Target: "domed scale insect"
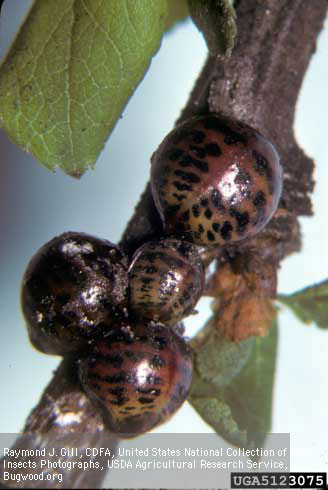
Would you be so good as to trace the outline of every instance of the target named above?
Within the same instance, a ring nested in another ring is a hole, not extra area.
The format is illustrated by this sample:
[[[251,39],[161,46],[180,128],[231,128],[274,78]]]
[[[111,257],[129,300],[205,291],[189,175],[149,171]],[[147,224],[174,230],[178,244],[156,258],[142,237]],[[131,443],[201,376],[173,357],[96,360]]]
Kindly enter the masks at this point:
[[[21,295],[22,310],[26,321],[30,340],[35,347],[45,353],[62,355],[73,352],[78,352],[88,347],[89,342],[101,334],[115,321],[124,316],[127,299],[127,264],[120,249],[112,243],[83,233],[67,232],[46,243],[32,258],[24,274]]]
[[[94,343],[92,351],[80,361],[79,373],[82,384],[88,396],[102,407],[110,428],[117,433],[135,434],[147,431],[173,414],[181,405],[188,395],[192,377],[192,361],[191,352],[186,342],[169,327],[151,322],[152,323],[122,324],[104,338]]]
[[[135,254],[129,269],[129,311],[138,318],[145,318],[172,325],[177,323],[192,312],[203,291],[205,279],[204,268],[197,247],[190,243],[172,239],[155,242],[148,242],[138,249]]]
[[[243,123],[214,115],[195,117],[179,125],[168,134],[152,157],[151,183],[154,200],[162,219],[166,234],[206,246],[227,244],[248,238],[259,232],[270,220],[278,205],[282,190],[282,170],[278,153],[272,143],[254,129]]]

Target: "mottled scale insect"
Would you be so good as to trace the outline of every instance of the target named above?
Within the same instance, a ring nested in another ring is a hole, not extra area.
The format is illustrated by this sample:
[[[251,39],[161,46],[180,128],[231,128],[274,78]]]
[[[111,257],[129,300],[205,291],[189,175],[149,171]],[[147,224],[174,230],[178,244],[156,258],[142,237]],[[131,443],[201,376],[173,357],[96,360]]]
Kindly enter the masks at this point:
[[[192,312],[203,291],[205,278],[204,269],[197,247],[190,243],[177,240],[168,239],[157,242],[148,242],[137,251],[129,268],[129,311],[139,318],[144,318],[161,322],[166,324],[173,325]]]
[[[21,302],[31,342],[37,349],[49,354],[64,354],[74,352],[87,347],[90,341],[104,331],[104,323],[107,327],[110,322],[123,316],[127,300],[127,265],[119,248],[107,241],[83,233],[67,232],[53,239],[42,247],[30,261],[23,278]]]
[[[123,326],[114,330],[105,338],[96,342],[92,351],[86,358],[80,361],[79,373],[82,384],[88,396],[102,407],[108,423],[111,430],[120,433],[133,434],[145,432],[166,419],[179,408],[188,395],[192,377],[192,363],[191,352],[183,338],[178,335],[171,329],[163,325],[152,323],[148,325],[140,324]]]
[[[167,234],[202,245],[228,244],[253,236],[266,225],[277,208],[282,190],[282,172],[279,156],[274,146],[257,131],[243,123],[214,115],[193,118],[178,126],[166,137],[152,157],[151,182],[154,200],[162,219]]]

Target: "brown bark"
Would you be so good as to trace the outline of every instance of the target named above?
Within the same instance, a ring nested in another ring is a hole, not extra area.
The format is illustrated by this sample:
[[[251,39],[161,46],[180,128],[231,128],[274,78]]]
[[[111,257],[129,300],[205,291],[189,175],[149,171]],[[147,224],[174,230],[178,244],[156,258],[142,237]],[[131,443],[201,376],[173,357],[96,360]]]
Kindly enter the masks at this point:
[[[298,216],[311,214],[311,203],[309,195],[313,188],[313,161],[305,155],[294,139],[293,126],[297,97],[327,11],[327,0],[236,0],[238,41],[230,59],[208,58],[188,102],[178,122],[193,115],[211,112],[222,113],[239,119],[254,127],[274,142],[280,153],[284,170],[284,190],[279,209],[266,229],[247,243],[228,247],[219,251],[223,263],[239,255],[249,256],[260,255],[261,259],[277,268],[281,259],[300,247]],[[76,378],[75,365],[63,361],[40,401],[28,418],[23,433],[44,434],[44,443],[56,445],[57,434],[93,432],[92,446],[104,445],[103,434],[104,425],[100,415],[87,399],[81,389]],[[130,255],[142,242],[162,235],[162,227],[152,199],[148,184],[122,238],[122,246]],[[83,487],[90,485],[86,471],[84,476],[80,476],[79,484]],[[97,475],[93,483],[100,485],[102,476]],[[71,420],[64,423],[66,412],[71,413]],[[33,437],[24,447],[34,447]],[[73,483],[67,480],[63,484],[64,489]],[[22,444],[23,439],[18,439],[16,446]]]

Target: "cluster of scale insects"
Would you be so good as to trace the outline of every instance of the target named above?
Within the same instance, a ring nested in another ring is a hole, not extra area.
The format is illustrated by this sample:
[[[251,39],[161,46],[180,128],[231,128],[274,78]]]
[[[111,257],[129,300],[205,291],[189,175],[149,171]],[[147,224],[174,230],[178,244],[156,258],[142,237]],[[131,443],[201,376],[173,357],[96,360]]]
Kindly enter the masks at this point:
[[[146,243],[137,250],[130,261],[115,244],[80,232],[68,232],[56,237],[41,248],[31,260],[24,275],[22,290],[22,306],[31,342],[38,349],[48,354],[73,355],[78,359],[80,381],[87,395],[102,408],[111,430],[121,433],[135,433],[148,430],[174,413],[188,396],[192,375],[192,358],[190,349],[175,325],[193,311],[203,291],[205,280],[205,273],[199,247],[218,247],[248,238],[259,232],[268,222],[277,208],[282,188],[282,174],[279,157],[273,145],[258,132],[243,123],[214,115],[191,118],[175,128],[163,141],[152,157],[151,180],[153,198],[163,223],[163,240]]]

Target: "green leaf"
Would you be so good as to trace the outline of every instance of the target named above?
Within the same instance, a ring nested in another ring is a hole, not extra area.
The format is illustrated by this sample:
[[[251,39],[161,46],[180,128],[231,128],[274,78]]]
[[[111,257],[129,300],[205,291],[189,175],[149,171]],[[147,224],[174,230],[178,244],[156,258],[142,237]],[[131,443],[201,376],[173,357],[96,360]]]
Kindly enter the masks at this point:
[[[316,323],[319,328],[328,328],[328,279],[318,284],[306,288],[291,295],[278,295],[277,299],[282,303],[289,307],[301,321],[308,324],[312,322]]]
[[[241,370],[247,362],[253,349],[255,341],[254,337],[238,342],[233,342],[224,338],[224,333],[213,329],[213,332],[207,338],[202,347],[198,352],[195,360],[198,371],[203,379],[209,381],[218,386],[224,386],[230,384],[232,380]]]
[[[225,55],[229,55],[234,46],[235,40],[237,34],[236,17],[235,11],[229,0],[189,0],[189,4],[190,14],[195,24],[204,35],[209,51],[212,56]]]
[[[194,374],[191,392],[189,401],[203,418],[208,423],[213,427],[215,431],[229,442],[242,447],[260,447],[264,442],[265,434],[269,432],[271,427],[272,398],[277,346],[277,326],[275,321],[266,337],[256,337],[248,344],[249,340],[239,342],[242,346],[232,347],[233,342],[225,340],[223,348],[219,336],[209,330],[205,338],[198,342],[194,342],[195,355]],[[224,373],[226,369],[228,383],[223,382],[219,372],[214,371],[220,364]],[[244,359],[241,363],[237,355],[238,350],[244,353]],[[228,361],[226,367],[223,362],[225,349]],[[236,365],[233,371],[231,361],[234,356]],[[216,357],[216,350],[221,358],[218,364]],[[206,369],[210,369],[210,373],[206,373]],[[210,350],[208,344],[212,344]]]
[[[195,397],[192,402],[193,406],[209,425],[210,425],[215,429],[217,433],[224,437],[235,445],[242,447],[247,447],[247,433],[241,431],[232,415],[231,410],[227,403],[218,397],[209,397]]]
[[[7,57],[0,69],[0,125],[5,129],[12,140],[31,153],[50,170],[60,166],[69,175],[78,177],[96,160],[105,142],[120,116],[129,98],[143,77],[153,56],[159,47],[165,23],[167,5],[165,0],[36,0]]]
[[[165,30],[168,31],[175,27],[177,23],[179,23],[185,20],[189,17],[189,11],[188,4],[187,0],[167,0],[168,6],[168,14],[166,20],[166,25]]]

